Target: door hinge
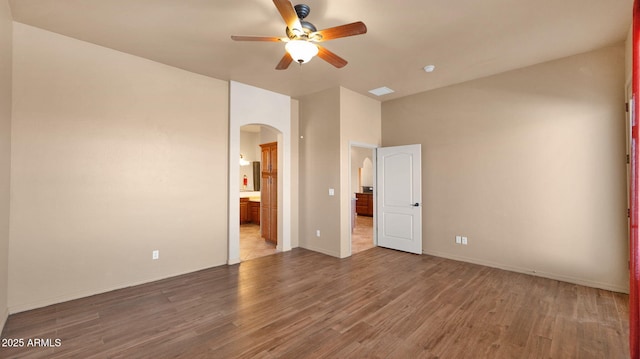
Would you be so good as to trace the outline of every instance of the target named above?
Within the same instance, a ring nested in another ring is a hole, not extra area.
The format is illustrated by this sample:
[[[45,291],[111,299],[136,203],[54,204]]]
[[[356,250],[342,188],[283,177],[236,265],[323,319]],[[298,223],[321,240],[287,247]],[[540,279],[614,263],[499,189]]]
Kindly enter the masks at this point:
[[[630,210],[628,207],[627,212],[627,217],[630,218]]]
[[[629,110],[629,102],[625,102],[625,112],[627,112],[628,114]]]
[[[626,156],[626,163],[629,164],[630,164],[630,156],[628,153]]]

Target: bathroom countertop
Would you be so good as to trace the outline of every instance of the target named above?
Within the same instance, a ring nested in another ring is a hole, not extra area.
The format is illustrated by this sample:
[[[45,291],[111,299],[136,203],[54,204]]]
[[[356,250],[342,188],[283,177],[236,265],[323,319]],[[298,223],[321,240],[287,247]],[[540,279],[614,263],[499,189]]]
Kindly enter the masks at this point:
[[[260,198],[260,191],[249,191],[241,190],[240,193],[240,198],[256,198],[254,197]]]

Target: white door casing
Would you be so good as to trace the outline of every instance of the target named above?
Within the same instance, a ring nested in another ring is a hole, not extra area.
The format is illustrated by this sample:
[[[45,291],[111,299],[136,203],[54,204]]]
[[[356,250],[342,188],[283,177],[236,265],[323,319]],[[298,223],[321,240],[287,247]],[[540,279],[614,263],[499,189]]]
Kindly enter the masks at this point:
[[[421,158],[421,144],[377,148],[377,242],[378,246],[419,254],[422,254]]]

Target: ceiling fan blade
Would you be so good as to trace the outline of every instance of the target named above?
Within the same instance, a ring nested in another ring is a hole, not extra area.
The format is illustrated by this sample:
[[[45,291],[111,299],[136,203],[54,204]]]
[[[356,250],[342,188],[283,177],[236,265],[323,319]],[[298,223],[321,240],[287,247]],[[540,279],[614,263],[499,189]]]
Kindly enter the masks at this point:
[[[289,0],[273,0],[274,3],[280,14],[287,25],[288,28],[292,31],[298,32],[298,35],[302,33],[302,27],[300,21],[294,8],[292,4]]]
[[[325,41],[345,37],[363,34],[367,32],[367,27],[362,21],[352,23],[317,31],[309,36],[313,39],[313,35],[319,34],[323,37],[316,41]]]
[[[341,68],[347,65],[348,62],[344,59],[332,52],[321,46],[317,45],[319,51],[317,56],[326,61],[332,65],[337,68]]]
[[[283,70],[287,69],[292,62],[293,62],[293,58],[291,56],[288,52],[285,52],[285,54],[280,61],[276,67],[276,70]]]
[[[250,36],[237,36],[233,35],[232,34],[231,39],[237,41],[256,41],[275,42],[279,42],[283,41],[283,38],[279,37],[270,37]]]

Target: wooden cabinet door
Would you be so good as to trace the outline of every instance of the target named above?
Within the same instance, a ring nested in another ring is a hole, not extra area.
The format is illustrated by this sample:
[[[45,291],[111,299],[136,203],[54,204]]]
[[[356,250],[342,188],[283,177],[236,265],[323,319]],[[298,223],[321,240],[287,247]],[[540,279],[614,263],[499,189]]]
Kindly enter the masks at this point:
[[[277,143],[272,143],[269,148],[270,156],[270,173],[272,174],[276,174],[278,169]]]
[[[263,187],[264,192],[261,198],[261,215],[262,237],[266,240],[277,244],[277,178],[273,176],[268,176],[263,178]]]
[[[260,224],[260,202],[253,201],[249,201],[249,222],[256,224]]]
[[[369,216],[373,216],[373,198],[372,194],[368,193],[356,193],[356,199],[357,197],[356,206],[356,212],[358,215]]]
[[[262,178],[261,189],[261,203],[260,207],[261,227],[261,233],[262,237],[266,240],[270,240],[271,224],[270,215],[270,211],[271,203],[270,205],[271,180],[268,174],[267,175],[263,174]]]
[[[267,143],[263,145],[261,145],[261,171],[262,175],[267,174],[269,174],[271,165],[271,159],[270,148]]]
[[[249,221],[249,209],[248,207],[249,203],[249,199],[247,198],[240,198],[240,222],[241,224],[248,223]]]
[[[260,212],[262,232],[262,237],[266,240],[277,244],[277,210],[278,212],[277,202],[277,142],[273,142],[261,145],[261,151],[262,166],[261,177],[262,182],[261,191],[261,205]]]
[[[277,195],[277,176],[272,174],[271,179],[271,186],[272,186],[270,194],[270,212],[269,219],[271,223],[270,225],[269,240],[274,243],[277,243],[277,220],[278,216]]]

